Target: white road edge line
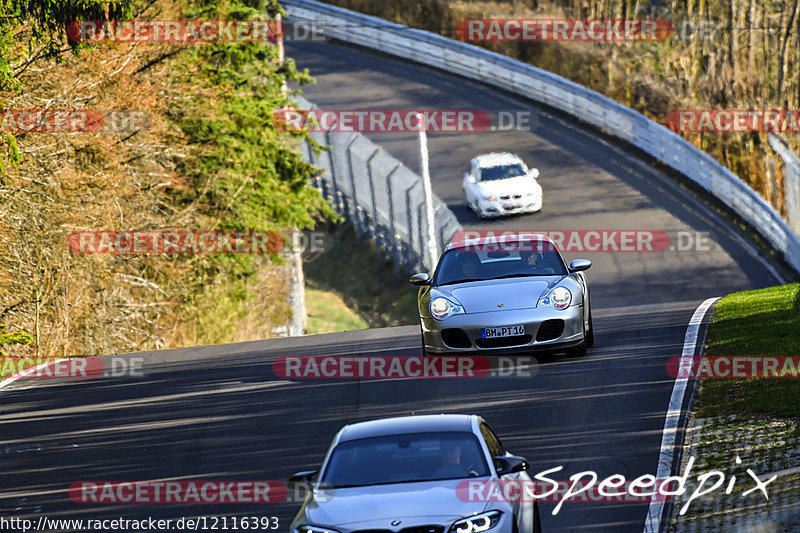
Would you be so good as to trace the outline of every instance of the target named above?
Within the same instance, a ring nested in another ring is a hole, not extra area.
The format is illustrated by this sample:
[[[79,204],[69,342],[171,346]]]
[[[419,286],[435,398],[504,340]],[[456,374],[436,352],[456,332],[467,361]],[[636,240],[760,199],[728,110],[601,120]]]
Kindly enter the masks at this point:
[[[675,454],[675,444],[683,402],[689,377],[676,377],[666,415],[662,438],[656,479],[664,479],[672,475],[672,466]],[[707,299],[695,310],[688,324],[684,341],[681,358],[678,368],[685,368],[683,365],[696,354],[700,326],[709,308],[721,298],[716,297]],[[654,496],[650,503],[643,533],[659,533],[665,502],[658,501]]]
[[[64,361],[68,361],[70,359],[57,359],[59,360],[49,361],[41,364],[34,367],[29,368],[20,373],[15,374],[15,375],[4,380],[0,382],[0,389],[1,389],[11,384],[19,379],[37,371],[38,370],[52,364],[56,364]]]

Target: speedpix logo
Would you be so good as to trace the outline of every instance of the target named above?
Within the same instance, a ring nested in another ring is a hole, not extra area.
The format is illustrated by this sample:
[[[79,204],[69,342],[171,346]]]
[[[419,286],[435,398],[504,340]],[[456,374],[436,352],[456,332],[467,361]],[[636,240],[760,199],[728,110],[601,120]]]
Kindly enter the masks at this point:
[[[629,481],[623,474],[613,474],[602,479],[596,472],[588,470],[571,475],[568,481],[551,479],[548,475],[563,470],[563,465],[534,474],[533,480],[464,480],[457,485],[456,492],[459,499],[466,502],[502,502],[535,501],[558,502],[551,514],[556,516],[566,502],[592,502],[596,501],[625,502],[664,501],[669,498],[690,493],[680,511],[683,516],[693,501],[725,487],[725,494],[731,494],[737,486],[743,497],[756,493],[769,500],[767,485],[775,480],[777,476],[764,480],[749,468],[745,469],[750,478],[737,482],[737,475],[726,476],[726,472],[715,470],[698,474],[696,478],[690,480],[690,475],[696,459],[690,456],[681,474],[661,479],[648,473]],[[735,464],[742,465],[741,459],[736,455]]]

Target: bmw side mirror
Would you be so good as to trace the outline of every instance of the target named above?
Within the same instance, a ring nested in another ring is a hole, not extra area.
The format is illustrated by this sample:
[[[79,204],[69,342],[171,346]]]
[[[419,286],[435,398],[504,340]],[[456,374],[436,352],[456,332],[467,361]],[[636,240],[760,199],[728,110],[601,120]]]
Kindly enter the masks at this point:
[[[586,259],[576,259],[570,262],[569,269],[570,272],[576,272],[585,271],[589,269],[592,265],[591,261]]]
[[[297,485],[295,484],[309,485],[313,482],[317,474],[317,470],[311,471],[304,471],[296,473],[289,477],[287,485]]]
[[[525,458],[517,456],[496,456],[494,459],[496,471],[498,476],[501,476],[513,473],[528,470],[529,464]]]
[[[431,281],[430,276],[426,273],[419,273],[414,275],[410,279],[410,284],[417,286],[421,286],[430,285]]]

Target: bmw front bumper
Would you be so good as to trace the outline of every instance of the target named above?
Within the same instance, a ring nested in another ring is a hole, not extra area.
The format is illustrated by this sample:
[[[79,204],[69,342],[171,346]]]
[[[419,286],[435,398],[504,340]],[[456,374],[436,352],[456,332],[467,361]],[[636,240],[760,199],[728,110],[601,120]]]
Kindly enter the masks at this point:
[[[564,310],[549,308],[539,308],[495,311],[455,315],[443,320],[421,317],[422,332],[426,351],[430,353],[487,352],[529,351],[537,349],[550,350],[577,346],[584,340],[583,305],[576,305]],[[511,337],[484,338],[482,330],[494,327],[524,325],[524,334]]]
[[[486,201],[479,201],[478,207],[482,216],[486,218],[503,216],[517,214],[530,213],[539,211],[542,207],[542,198],[535,199],[523,198],[519,206],[515,206],[515,204],[503,201],[496,201],[492,202]]]

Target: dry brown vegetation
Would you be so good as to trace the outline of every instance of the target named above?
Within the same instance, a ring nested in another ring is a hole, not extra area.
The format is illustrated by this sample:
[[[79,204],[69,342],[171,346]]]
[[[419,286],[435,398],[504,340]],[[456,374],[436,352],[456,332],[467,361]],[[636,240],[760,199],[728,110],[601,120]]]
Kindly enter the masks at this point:
[[[479,45],[527,62],[575,81],[630,106],[664,125],[669,111],[681,109],[800,109],[800,8],[797,0],[677,0],[653,2],[643,0],[618,2],[613,0],[399,0],[388,2],[381,0],[325,0],[330,3],[455,38],[456,23],[465,18],[541,17],[596,18],[659,18],[671,21],[677,30],[709,28],[705,35],[695,30],[691,38],[655,43],[483,43]],[[769,147],[765,133],[728,134],[695,133],[684,135],[688,140],[724,164],[779,209],[783,210],[781,160]],[[798,137],[796,133],[787,135],[794,149],[798,150]],[[703,21],[711,21],[710,25],[702,27]]]
[[[180,173],[182,163],[194,150],[169,120],[170,113],[188,109],[210,113],[213,102],[187,97],[193,92],[173,75],[175,44],[103,44],[76,57],[66,55],[63,62],[31,65],[22,76],[22,92],[0,94],[1,109],[120,110],[145,111],[151,118],[149,126],[133,131],[94,133],[25,133],[16,137],[22,159],[15,169],[6,161],[5,172],[0,172],[0,322],[9,325],[9,331],[27,331],[34,340],[29,346],[16,345],[6,350],[10,355],[47,357],[86,354],[95,355],[267,338],[274,328],[285,325],[290,314],[284,268],[266,258],[255,259],[254,274],[238,284],[231,284],[226,273],[209,266],[210,256],[81,254],[69,252],[66,238],[71,232],[85,230],[210,229],[218,222],[200,214],[193,204],[175,201],[192,184]]]

